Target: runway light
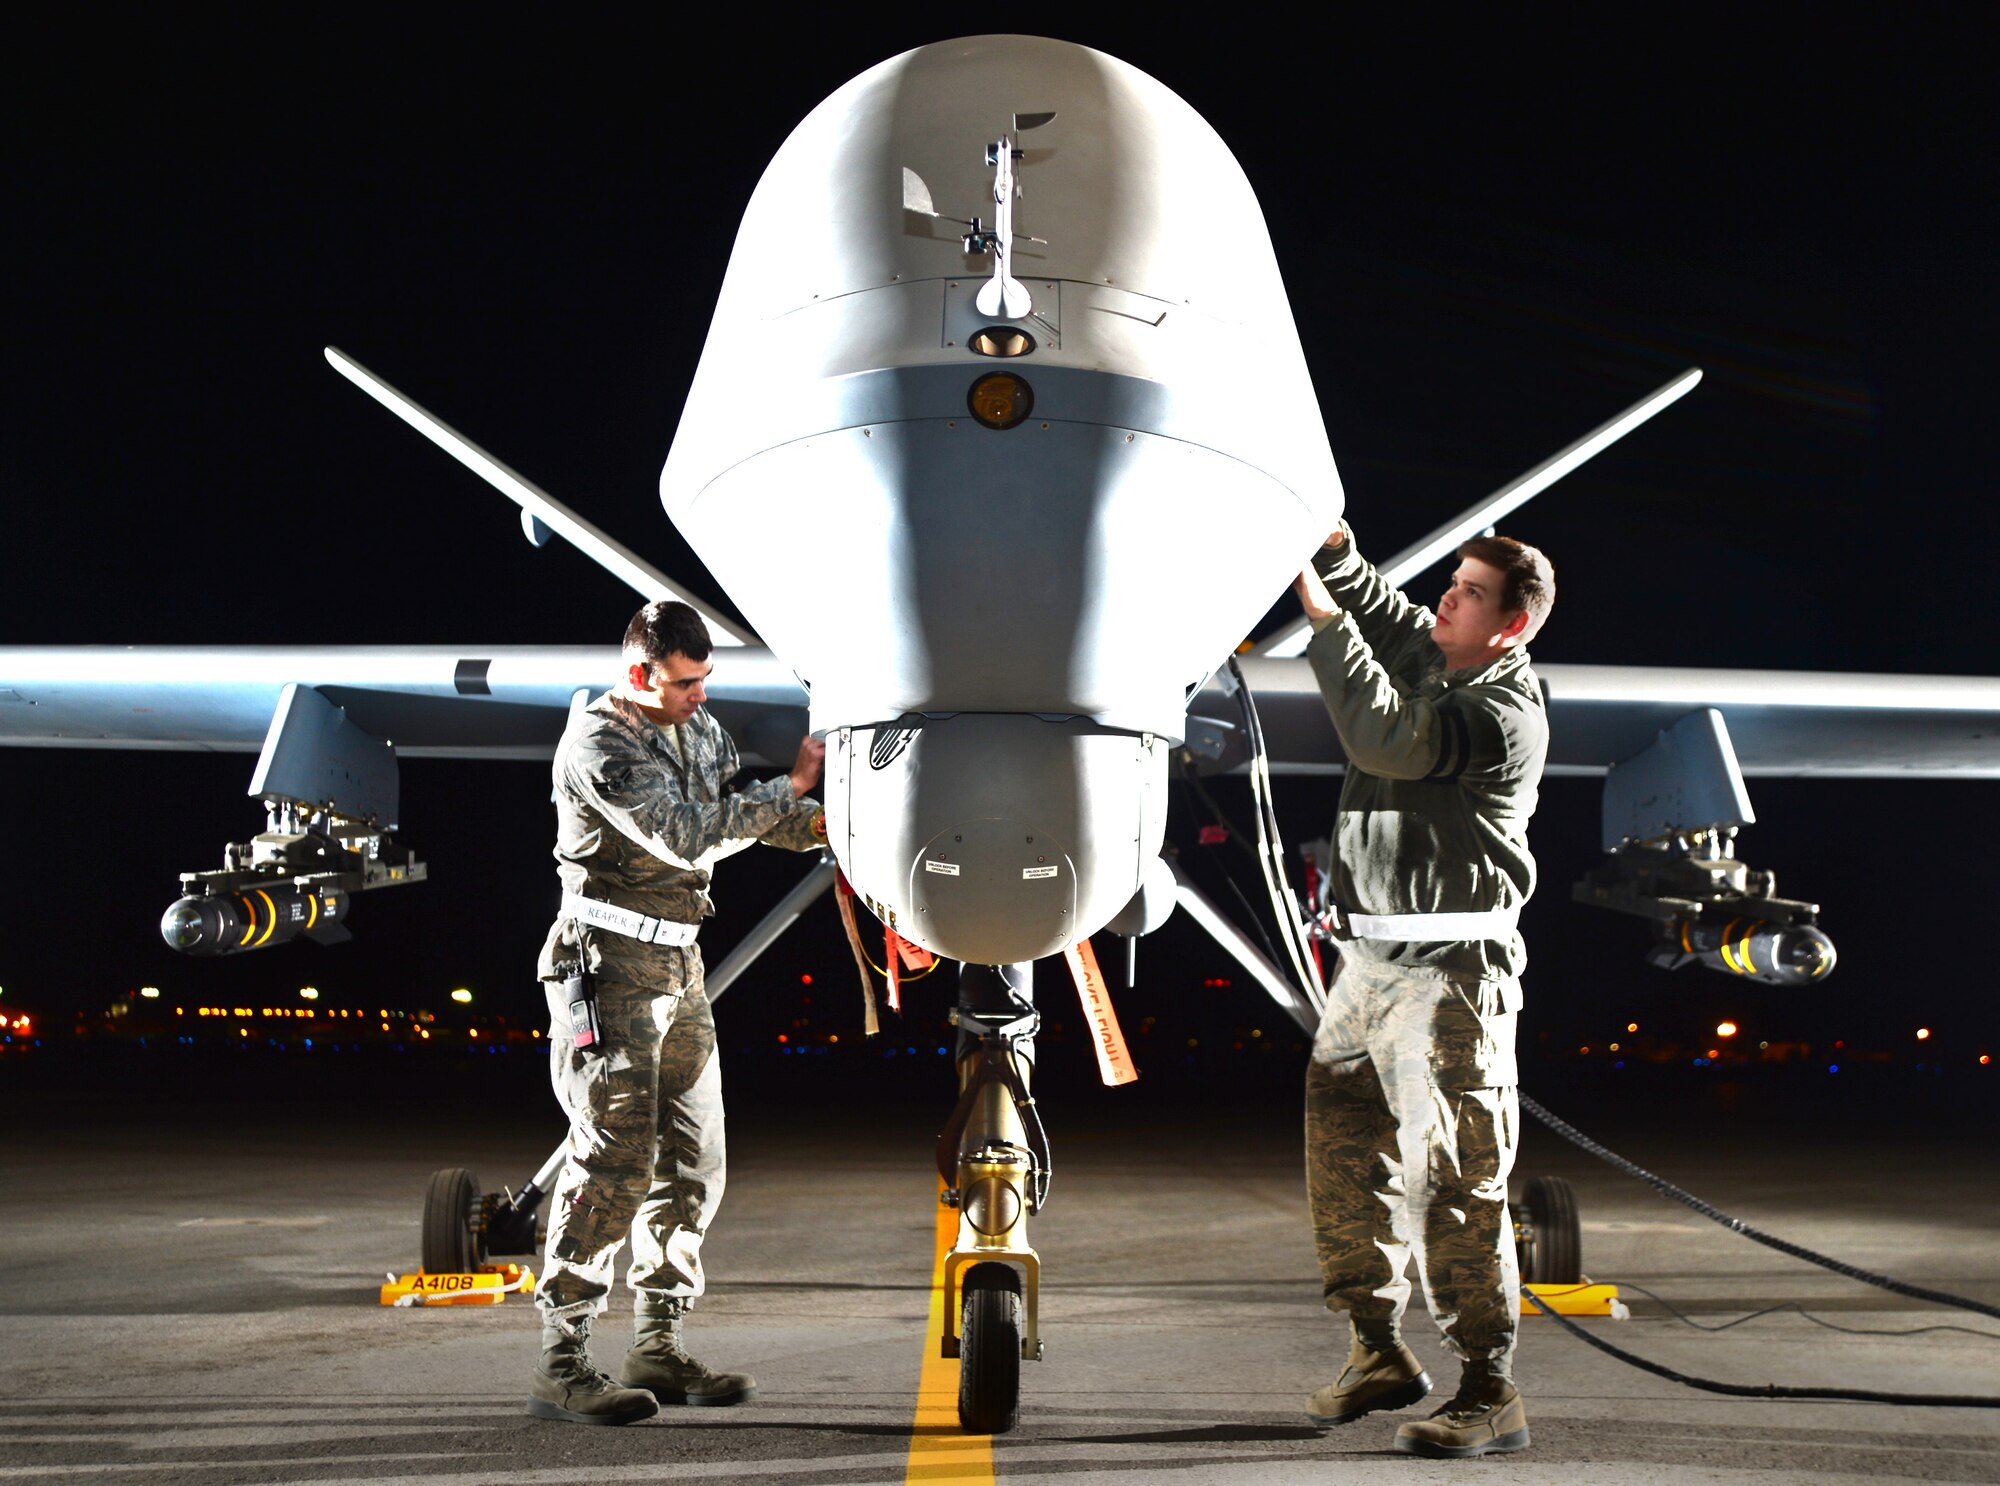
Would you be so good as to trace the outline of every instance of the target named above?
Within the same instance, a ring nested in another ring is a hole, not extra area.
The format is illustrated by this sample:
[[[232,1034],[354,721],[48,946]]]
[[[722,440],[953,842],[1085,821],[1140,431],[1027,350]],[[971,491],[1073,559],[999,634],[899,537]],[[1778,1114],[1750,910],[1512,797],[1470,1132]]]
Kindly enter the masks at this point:
[[[1627,1033],[1636,1033],[1639,1029],[1637,1022],[1628,1023],[1625,1029]]]
[[[1735,1036],[1739,1030],[1737,1025],[1732,1021],[1725,1020],[1717,1025],[1715,1029],[1717,1037],[1726,1038]]]
[[[1720,1054],[1720,1049],[1709,1049],[1707,1055],[1710,1060],[1719,1060]]]
[[[150,986],[140,988],[139,994],[144,998],[151,999],[157,999],[161,994],[159,988]],[[1927,1035],[1927,1033],[1920,1033],[1920,1035]]]
[[[800,978],[800,983],[804,985],[811,985],[813,982],[812,974],[802,974]]]
[[[1618,1053],[1621,1049],[1621,1045],[1616,1042],[1608,1044],[1608,1050],[1613,1053]]]
[[[307,986],[300,988],[299,994],[301,998],[309,1001],[318,999],[319,993],[317,987]]]
[[[838,1044],[839,1039],[837,1034],[829,1034],[828,1039],[829,1043]]]
[[[1990,1055],[1982,1054],[1978,1060],[1981,1066],[1989,1066],[1991,1061]]]
[[[1916,1036],[1918,1040],[1927,1040],[1931,1035],[1931,1030],[1927,1026],[1917,1029]]]
[[[450,994],[452,1001],[463,1004],[470,1003],[473,998],[472,993],[466,988],[453,989]]]

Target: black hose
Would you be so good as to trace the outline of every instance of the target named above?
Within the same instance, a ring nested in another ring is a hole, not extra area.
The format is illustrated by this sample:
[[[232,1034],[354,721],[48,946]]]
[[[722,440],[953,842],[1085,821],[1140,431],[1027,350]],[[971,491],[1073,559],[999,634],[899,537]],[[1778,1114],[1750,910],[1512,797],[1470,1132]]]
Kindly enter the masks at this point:
[[[2000,1306],[1914,1286],[1850,1265],[1760,1231],[1741,1220],[1724,1213],[1691,1194],[1600,1145],[1522,1093],[1520,1104],[1544,1125],[1572,1143],[1655,1188],[1658,1192],[1759,1244],[1877,1288],[1912,1298],[2000,1318]]]
[[[2000,1398],[1979,1396],[1904,1394],[1861,1389],[1788,1387],[1773,1384],[1757,1385],[1728,1384],[1684,1374],[1621,1349],[1584,1329],[1546,1304],[1529,1289],[1521,1292],[1540,1314],[1548,1316],[1573,1335],[1609,1355],[1653,1375],[1697,1389],[1731,1396],[1774,1399],[1826,1399],[1920,1406],[1982,1408],[2000,1408]]]

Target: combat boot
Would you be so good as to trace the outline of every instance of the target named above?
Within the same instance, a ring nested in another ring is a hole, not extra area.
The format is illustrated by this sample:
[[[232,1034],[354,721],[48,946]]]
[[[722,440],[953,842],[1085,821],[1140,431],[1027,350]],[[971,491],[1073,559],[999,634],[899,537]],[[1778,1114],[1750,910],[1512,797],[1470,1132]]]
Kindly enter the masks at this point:
[[[635,1316],[635,1342],[620,1368],[620,1379],[630,1388],[644,1388],[662,1404],[702,1406],[730,1406],[746,1401],[755,1393],[755,1380],[747,1374],[716,1371],[688,1354],[682,1342],[682,1315],[639,1312]]]
[[[1315,1392],[1307,1401],[1307,1417],[1321,1426],[1344,1424],[1377,1410],[1401,1408],[1418,1402],[1431,1392],[1433,1383],[1415,1355],[1398,1337],[1377,1336],[1365,1341],[1357,1334],[1343,1371],[1335,1381]]]
[[[1432,1457],[1457,1458],[1522,1450],[1530,1445],[1530,1433],[1524,1404],[1514,1383],[1503,1376],[1482,1375],[1470,1367],[1454,1398],[1426,1419],[1402,1424],[1393,1442],[1398,1451]]]
[[[568,1322],[543,1320],[541,1356],[531,1381],[528,1412],[536,1417],[589,1425],[623,1425],[656,1416],[660,1406],[649,1392],[622,1386],[593,1365],[588,1350],[589,1316]]]

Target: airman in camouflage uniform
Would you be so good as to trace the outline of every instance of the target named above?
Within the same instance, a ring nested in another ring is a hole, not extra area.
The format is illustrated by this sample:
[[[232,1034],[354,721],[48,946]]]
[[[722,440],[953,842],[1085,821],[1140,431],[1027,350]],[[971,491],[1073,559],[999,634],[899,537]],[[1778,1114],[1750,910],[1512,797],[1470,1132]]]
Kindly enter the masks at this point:
[[[554,763],[558,869],[566,905],[549,932],[538,966],[550,1006],[551,1079],[570,1122],[568,1155],[552,1196],[544,1270],[534,1297],[543,1319],[543,1353],[531,1387],[530,1413],[574,1422],[621,1423],[653,1415],[659,1402],[732,1405],[755,1391],[750,1377],[711,1370],[687,1355],[680,1342],[681,1319],[704,1290],[701,1244],[723,1194],[725,1175],[723,1104],[714,1025],[692,927],[713,911],[707,888],[715,861],[757,841],[801,851],[824,845],[823,815],[806,793],[818,779],[823,746],[806,738],[791,773],[731,791],[740,760],[733,742],[703,706],[711,642],[697,613],[684,604],[659,602],[643,607],[626,632],[626,682],[571,717]],[[588,1321],[606,1308],[617,1257],[629,1234],[633,1247],[628,1282],[635,1294],[635,1344],[614,1382],[591,1364],[587,1348]],[[568,989],[582,972],[595,991],[597,1038],[580,1046]],[[579,917],[601,903],[657,924],[644,939]]]
[[[1419,1401],[1432,1384],[1400,1333],[1414,1255],[1429,1311],[1464,1371],[1456,1396],[1429,1419],[1402,1425],[1395,1446],[1415,1454],[1460,1456],[1526,1447],[1526,1412],[1510,1375],[1520,1286],[1507,1193],[1520,1124],[1514,1040],[1526,947],[1513,924],[1536,882],[1526,835],[1548,746],[1545,706],[1525,648],[1553,602],[1553,573],[1541,553],[1505,538],[1477,538],[1459,548],[1460,564],[1435,615],[1394,591],[1358,553],[1343,526],[1298,584],[1315,633],[1306,651],[1348,758],[1336,838],[1333,898],[1350,915],[1417,916],[1414,922],[1355,925],[1315,1038],[1306,1081],[1308,1191],[1327,1306],[1349,1313],[1356,1339],[1345,1370],[1307,1402],[1314,1420],[1332,1425]],[[1482,915],[1454,925],[1423,916]]]

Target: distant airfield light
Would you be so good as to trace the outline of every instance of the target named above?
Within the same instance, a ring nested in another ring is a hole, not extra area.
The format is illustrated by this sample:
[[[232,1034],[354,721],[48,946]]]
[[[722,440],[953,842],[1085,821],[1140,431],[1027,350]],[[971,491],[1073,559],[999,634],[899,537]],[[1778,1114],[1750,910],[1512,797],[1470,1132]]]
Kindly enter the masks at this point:
[[[1621,1049],[1621,1043],[1613,1042],[1608,1045],[1608,1050],[1613,1053],[1618,1053]]]
[[[813,982],[812,974],[801,974],[800,981],[802,985],[811,985]]]
[[[1916,1032],[1916,1036],[1918,1040],[1926,1040],[1930,1038],[1932,1030],[1927,1027],[1920,1027]]]
[[[1739,1030],[1737,1025],[1732,1021],[1722,1021],[1715,1027],[1716,1035],[1721,1038],[1727,1038],[1735,1036]]]
[[[1720,1053],[1720,1049],[1708,1049],[1707,1057],[1711,1060],[1715,1060],[1719,1059]]]
[[[451,991],[451,999],[456,1003],[467,1004],[471,1002],[473,998],[472,994],[468,989],[458,988]]]
[[[301,998],[309,1001],[318,999],[320,993],[316,987],[306,986],[300,988],[299,994]]]
[[[1636,1033],[1639,1029],[1638,1024],[1635,1022],[1628,1023],[1625,1029],[1627,1033]]]
[[[1991,1057],[1987,1054],[1981,1054],[1978,1061],[1981,1066],[1988,1066],[1991,1062]]]
[[[147,999],[157,999],[161,993],[158,987],[152,986],[140,987],[140,996]],[[1919,1033],[1920,1037],[1928,1033]]]

